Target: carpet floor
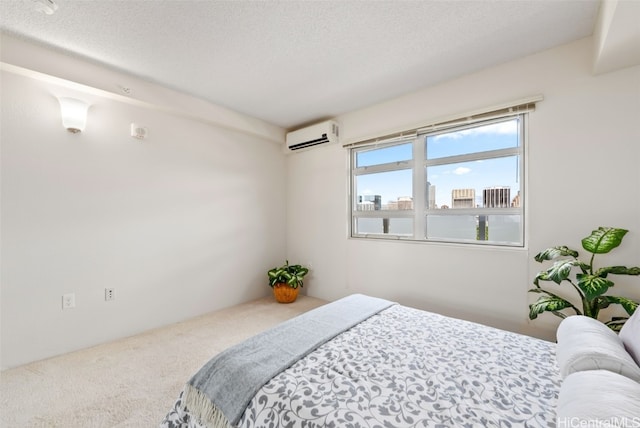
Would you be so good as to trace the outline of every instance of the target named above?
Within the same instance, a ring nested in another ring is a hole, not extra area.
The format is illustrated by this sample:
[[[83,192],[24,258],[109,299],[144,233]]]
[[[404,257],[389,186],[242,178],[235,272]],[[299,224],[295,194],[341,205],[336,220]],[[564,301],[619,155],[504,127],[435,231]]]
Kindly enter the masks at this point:
[[[276,303],[272,297],[257,300],[135,336],[7,370],[0,372],[0,428],[38,427],[91,428],[106,427],[156,427],[174,403],[185,382],[210,358],[228,347],[283,321],[326,303],[322,300],[301,295],[295,303],[283,305]]]

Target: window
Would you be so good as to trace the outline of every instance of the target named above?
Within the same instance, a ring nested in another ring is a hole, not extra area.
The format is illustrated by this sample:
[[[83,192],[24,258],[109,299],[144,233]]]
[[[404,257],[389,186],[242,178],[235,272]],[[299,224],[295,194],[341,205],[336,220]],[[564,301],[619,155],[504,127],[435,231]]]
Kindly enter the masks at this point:
[[[351,150],[351,237],[380,238],[517,246],[522,246],[524,241],[523,181],[525,113],[497,116],[484,120],[475,120],[468,124],[428,128],[381,141],[357,144]]]

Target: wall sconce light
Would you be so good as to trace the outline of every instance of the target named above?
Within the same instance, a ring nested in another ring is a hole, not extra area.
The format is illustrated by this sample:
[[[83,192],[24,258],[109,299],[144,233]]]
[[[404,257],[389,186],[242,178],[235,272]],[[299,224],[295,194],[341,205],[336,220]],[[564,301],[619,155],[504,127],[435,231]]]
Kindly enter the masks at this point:
[[[57,99],[60,104],[62,121],[63,125],[69,132],[76,133],[83,131],[86,125],[87,111],[89,107],[89,104],[81,100],[70,98],[62,97]]]

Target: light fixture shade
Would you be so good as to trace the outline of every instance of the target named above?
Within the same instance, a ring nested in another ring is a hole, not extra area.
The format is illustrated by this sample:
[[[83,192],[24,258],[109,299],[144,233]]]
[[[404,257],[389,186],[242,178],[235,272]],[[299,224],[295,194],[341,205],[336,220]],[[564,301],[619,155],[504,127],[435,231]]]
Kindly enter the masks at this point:
[[[81,100],[72,98],[62,97],[58,99],[60,104],[62,121],[63,125],[69,132],[76,133],[83,131],[86,125],[87,111],[89,107],[89,104]]]

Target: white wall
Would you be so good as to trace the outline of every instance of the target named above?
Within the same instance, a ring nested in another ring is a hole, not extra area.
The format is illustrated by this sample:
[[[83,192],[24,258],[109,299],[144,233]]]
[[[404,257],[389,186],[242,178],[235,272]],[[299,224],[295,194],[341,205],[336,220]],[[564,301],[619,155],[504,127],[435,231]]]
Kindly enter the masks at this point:
[[[338,146],[326,146],[290,156],[288,162],[288,258],[313,263],[314,270],[308,286],[308,295],[332,300],[353,292],[361,292],[395,300],[401,303],[552,339],[558,320],[550,314],[532,322],[528,321],[528,304],[535,297],[527,294],[534,276],[542,267],[532,257],[546,247],[565,244],[581,250],[580,240],[598,226],[612,226],[630,229],[621,246],[612,253],[616,259],[598,258],[604,263],[640,266],[640,126],[640,66],[598,76],[591,75],[592,39],[580,41],[483,71],[339,117],[343,140],[350,141],[417,126],[430,120],[540,94],[545,98],[531,115],[528,152],[526,216],[527,246],[523,249],[491,248],[444,244],[347,239],[348,207],[348,151]],[[640,279],[636,277],[615,277],[616,285],[611,292],[640,300]]]
[[[245,118],[246,130],[233,130],[185,116],[72,89],[16,73],[2,71],[1,188],[2,283],[1,292],[1,364],[6,368],[133,334],[267,295],[266,270],[285,259],[285,157],[279,144],[259,136],[264,130],[252,118]],[[62,128],[56,94],[62,92],[92,101],[85,132],[73,136]],[[129,137],[129,124],[135,121],[149,128],[149,139],[141,141]],[[62,294],[75,293],[77,308],[61,310]],[[115,287],[116,299],[106,303],[104,299],[104,288]]]

